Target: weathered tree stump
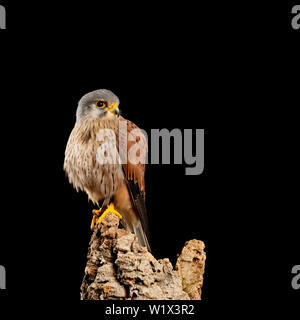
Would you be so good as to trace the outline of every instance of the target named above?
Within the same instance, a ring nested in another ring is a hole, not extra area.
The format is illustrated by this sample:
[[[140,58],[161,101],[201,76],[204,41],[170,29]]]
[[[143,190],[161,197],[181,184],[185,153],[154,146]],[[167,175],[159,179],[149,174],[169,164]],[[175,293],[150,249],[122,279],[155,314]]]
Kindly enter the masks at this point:
[[[204,242],[197,240],[192,240],[186,243],[176,263],[176,270],[174,270],[168,258],[157,260],[149,253],[145,247],[139,247],[137,239],[135,235],[123,229],[118,228],[119,224],[119,219],[114,213],[108,213],[100,225],[96,226],[91,238],[88,251],[87,263],[84,278],[81,287],[81,300],[180,300],[201,299],[201,289],[203,282],[203,277],[206,255],[204,251]]]

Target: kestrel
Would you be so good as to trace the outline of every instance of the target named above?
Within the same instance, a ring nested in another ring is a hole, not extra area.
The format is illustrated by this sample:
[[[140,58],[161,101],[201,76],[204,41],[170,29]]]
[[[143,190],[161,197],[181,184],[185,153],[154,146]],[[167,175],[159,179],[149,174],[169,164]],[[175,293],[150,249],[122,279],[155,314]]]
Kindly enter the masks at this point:
[[[91,226],[92,230],[96,222],[100,223],[108,212],[113,212],[121,218],[121,222],[125,229],[136,234],[140,246],[146,246],[150,252],[148,239],[149,235],[148,228],[148,223],[145,202],[145,161],[147,150],[147,141],[145,136],[136,125],[120,116],[118,97],[112,91],[101,89],[89,93],[83,96],[78,104],[76,115],[76,123],[71,133],[65,150],[64,169],[70,182],[77,191],[81,190],[86,192],[90,200],[101,209],[93,211],[94,215]],[[102,207],[98,205],[102,200]]]

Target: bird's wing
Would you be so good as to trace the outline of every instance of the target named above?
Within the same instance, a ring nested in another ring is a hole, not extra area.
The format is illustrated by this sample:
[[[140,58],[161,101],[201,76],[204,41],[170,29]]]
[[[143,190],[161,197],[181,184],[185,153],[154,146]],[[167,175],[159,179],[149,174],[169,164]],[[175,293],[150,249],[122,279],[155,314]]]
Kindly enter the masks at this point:
[[[126,181],[132,200],[140,218],[143,229],[148,239],[149,239],[148,219],[145,202],[145,161],[148,149],[147,139],[140,129],[135,124],[130,121],[120,117],[119,127],[117,140],[118,148],[121,160]],[[127,155],[127,161],[125,160]]]

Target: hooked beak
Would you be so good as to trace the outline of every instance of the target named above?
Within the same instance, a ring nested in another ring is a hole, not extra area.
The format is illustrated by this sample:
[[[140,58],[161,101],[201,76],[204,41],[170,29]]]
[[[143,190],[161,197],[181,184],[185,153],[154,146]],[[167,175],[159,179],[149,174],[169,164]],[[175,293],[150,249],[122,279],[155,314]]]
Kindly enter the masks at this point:
[[[113,104],[108,108],[108,112],[109,111],[116,114],[117,115],[121,114],[120,113],[120,111],[117,104]]]

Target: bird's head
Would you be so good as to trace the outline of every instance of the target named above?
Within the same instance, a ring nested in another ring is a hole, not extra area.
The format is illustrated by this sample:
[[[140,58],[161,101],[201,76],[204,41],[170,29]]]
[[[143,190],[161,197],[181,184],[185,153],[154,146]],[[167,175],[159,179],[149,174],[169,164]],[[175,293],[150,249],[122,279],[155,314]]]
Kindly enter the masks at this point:
[[[120,113],[119,108],[119,99],[114,93],[109,90],[104,89],[100,89],[89,93],[83,96],[79,101],[76,115],[77,121],[78,121],[84,117],[96,118],[108,120],[112,120],[117,118]]]

